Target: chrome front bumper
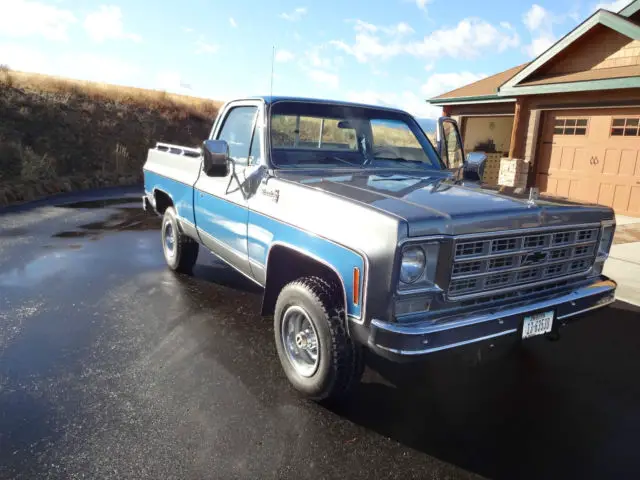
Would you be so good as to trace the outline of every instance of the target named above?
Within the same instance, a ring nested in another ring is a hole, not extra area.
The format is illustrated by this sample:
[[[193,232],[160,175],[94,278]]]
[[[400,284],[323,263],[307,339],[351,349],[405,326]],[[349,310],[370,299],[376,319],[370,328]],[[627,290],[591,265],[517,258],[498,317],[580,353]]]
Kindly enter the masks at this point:
[[[390,323],[374,319],[371,324],[368,342],[371,348],[381,354],[390,358],[424,355],[439,351],[521,332],[524,316],[553,309],[554,313],[554,329],[564,325],[571,319],[579,315],[608,305],[615,301],[616,283],[603,275],[594,279],[592,283],[566,294],[548,299],[540,300],[524,305],[502,307],[498,310],[490,310],[479,313],[471,313],[442,323],[420,322],[409,324]]]

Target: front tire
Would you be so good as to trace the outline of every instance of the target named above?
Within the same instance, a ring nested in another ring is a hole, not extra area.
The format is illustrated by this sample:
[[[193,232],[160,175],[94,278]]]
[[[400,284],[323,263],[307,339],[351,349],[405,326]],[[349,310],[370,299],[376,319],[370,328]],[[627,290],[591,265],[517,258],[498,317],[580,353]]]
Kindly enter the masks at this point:
[[[164,213],[162,224],[162,243],[164,256],[167,264],[172,270],[182,273],[191,273],[197,259],[199,248],[199,244],[195,241],[180,231],[177,220],[175,209],[172,207],[167,207]]]
[[[364,368],[362,347],[353,342],[346,332],[342,303],[338,289],[319,277],[305,277],[285,285],[277,299],[274,316],[275,341],[280,361],[287,377],[294,387],[305,396],[316,401],[336,401],[348,395],[361,378]]]

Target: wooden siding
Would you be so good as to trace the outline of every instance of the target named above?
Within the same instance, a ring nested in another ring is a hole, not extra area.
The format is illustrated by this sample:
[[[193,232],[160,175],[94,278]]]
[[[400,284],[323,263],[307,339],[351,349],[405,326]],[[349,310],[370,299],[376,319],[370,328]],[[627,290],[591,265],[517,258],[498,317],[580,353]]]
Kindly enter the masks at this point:
[[[640,65],[640,40],[634,40],[611,29],[602,25],[597,25],[590,33],[567,48],[550,63],[530,77],[529,81],[538,80],[549,76],[594,70],[608,69],[627,66]],[[605,71],[600,78],[608,78]]]

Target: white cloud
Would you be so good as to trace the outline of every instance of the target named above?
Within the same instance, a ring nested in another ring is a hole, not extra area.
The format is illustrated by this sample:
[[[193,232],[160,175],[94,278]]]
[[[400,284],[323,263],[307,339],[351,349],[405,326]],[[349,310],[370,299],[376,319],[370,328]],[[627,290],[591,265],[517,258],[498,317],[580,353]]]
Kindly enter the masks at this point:
[[[276,52],[275,59],[276,62],[285,63],[290,61],[294,59],[295,55],[289,51],[285,50],[281,50],[279,48]]]
[[[230,24],[233,28],[237,28],[238,25],[236,21],[233,17],[230,17],[229,20]]]
[[[474,58],[486,51],[499,52],[518,46],[520,42],[518,34],[503,26],[499,29],[484,20],[471,18],[461,20],[456,27],[439,29],[428,35],[420,42],[407,45],[406,49],[413,55],[430,58],[437,58],[446,56],[454,58]]]
[[[555,44],[557,40],[555,36],[551,35],[547,36],[541,35],[532,40],[532,43],[526,46],[525,47],[525,53],[531,57],[534,58],[538,56],[544,52],[554,44]]]
[[[467,72],[451,73],[440,73],[432,74],[420,88],[420,91],[426,99],[434,97],[446,92],[474,82],[487,77],[487,75],[483,73],[477,74],[466,71]]]
[[[184,32],[190,34],[188,33],[193,33],[194,31],[194,29],[190,27],[183,27],[183,30]]]
[[[424,70],[428,72],[432,71],[435,67],[436,66],[432,63],[429,63],[425,65]]]
[[[297,21],[301,19],[307,12],[307,8],[303,7],[297,7],[299,8],[295,8],[292,12],[285,12],[280,14],[279,17],[288,21]]]
[[[546,50],[557,41],[553,31],[553,24],[561,21],[560,17],[554,15],[543,7],[535,3],[523,16],[523,22],[532,35],[532,39],[531,43],[523,47],[524,52],[531,57],[536,57]]]
[[[547,23],[551,21],[551,16],[549,12],[538,4],[533,4],[529,10],[525,13],[523,17],[523,21],[526,27],[531,31],[535,31],[545,22]]]
[[[608,10],[612,12],[617,13],[629,4],[631,3],[631,0],[619,0],[608,3],[599,3],[594,7],[594,11],[599,9],[603,9]]]
[[[212,44],[205,41],[203,37],[197,40],[195,46],[196,46],[195,53],[198,54],[214,54],[218,52],[220,47],[218,44]]]
[[[48,40],[55,41],[68,41],[68,29],[78,21],[71,11],[34,1],[24,0],[0,0],[0,35],[11,37],[18,37],[41,36]]]
[[[175,71],[165,71],[157,74],[155,81],[155,88],[157,89],[179,93],[192,94],[192,88],[190,84],[184,81],[180,73]]]
[[[350,45],[342,41],[332,40],[330,44],[343,51],[355,57],[359,62],[364,63],[375,58],[386,59],[402,53],[403,49],[402,45],[396,42],[386,44],[382,43],[379,37],[365,33],[361,33],[356,35],[354,44]]]
[[[347,99],[354,102],[394,107],[400,108],[407,111],[416,117],[425,118],[438,118],[442,112],[441,108],[426,103],[426,99],[430,98],[486,77],[486,74],[476,74],[469,72],[460,72],[458,73],[444,73],[431,75],[420,88],[419,93],[411,90],[406,90],[399,93],[395,92],[380,92],[369,90],[348,92]]]
[[[384,93],[371,90],[365,90],[363,91],[351,91],[347,93],[347,100],[353,102],[399,108],[406,111],[415,116],[421,118],[436,118],[440,116],[442,111],[441,107],[435,107],[427,104],[423,97],[412,91],[406,90],[399,93],[395,92],[388,92]]]
[[[416,6],[420,9],[424,11],[428,10],[426,9],[427,5],[433,0],[415,0]]]
[[[93,81],[125,85],[136,85],[141,86],[145,79],[139,66],[124,61],[116,57],[89,53],[77,53],[59,52],[53,55],[44,53],[36,48],[18,44],[0,44],[0,57],[10,68],[28,72],[35,72],[50,75]]]
[[[137,34],[125,32],[122,17],[122,12],[118,6],[110,5],[101,5],[98,10],[87,15],[83,25],[90,38],[99,43],[109,40],[120,40],[125,39],[137,42],[141,41],[141,36]]]
[[[445,28],[435,31],[418,41],[404,38],[415,32],[411,26],[403,22],[390,26],[377,26],[357,19],[354,26],[355,38],[354,43],[349,43],[342,40],[332,40],[329,44],[355,57],[359,62],[364,63],[374,60],[383,60],[406,54],[424,58],[437,58],[447,56],[455,58],[469,58],[476,57],[486,51],[500,52],[518,46],[520,42],[519,36],[511,26],[504,22],[498,28],[481,19],[469,18],[461,21],[454,28]]]
[[[339,76],[336,74],[317,69],[309,69],[307,72],[308,77],[313,81],[320,84],[333,88],[337,88],[339,84]]]

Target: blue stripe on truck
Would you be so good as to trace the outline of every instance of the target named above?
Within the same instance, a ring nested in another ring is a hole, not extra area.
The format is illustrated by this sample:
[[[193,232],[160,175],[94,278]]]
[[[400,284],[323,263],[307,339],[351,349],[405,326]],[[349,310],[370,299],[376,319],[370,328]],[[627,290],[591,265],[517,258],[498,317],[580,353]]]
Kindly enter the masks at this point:
[[[362,305],[363,283],[366,275],[363,257],[350,249],[271,217],[252,210],[248,214],[248,230],[238,220],[246,215],[246,209],[242,206],[210,194],[205,195],[198,209],[199,222],[195,222],[193,201],[195,188],[156,173],[144,170],[145,191],[150,192],[156,190],[163,191],[172,198],[177,214],[235,250],[247,255],[251,261],[266,267],[267,255],[270,247],[276,242],[291,245],[329,264],[336,270],[344,285],[347,296],[347,315],[358,318],[361,316],[361,306],[353,304],[353,268],[358,267],[361,273],[360,278],[361,305]],[[220,221],[227,221],[227,228],[221,230],[215,227]],[[218,213],[223,213],[217,222],[213,220]],[[276,265],[275,268],[287,269],[287,265]],[[227,214],[235,219],[226,219]],[[240,234],[243,230],[247,237]],[[246,248],[248,236],[248,253]]]
[[[157,190],[164,192],[172,198],[177,214],[181,217],[195,225],[193,202],[193,187],[148,170],[144,170],[144,179],[145,191],[150,192]]]

